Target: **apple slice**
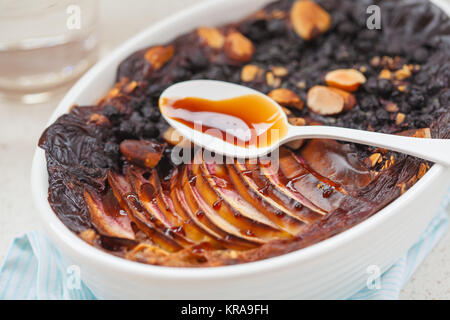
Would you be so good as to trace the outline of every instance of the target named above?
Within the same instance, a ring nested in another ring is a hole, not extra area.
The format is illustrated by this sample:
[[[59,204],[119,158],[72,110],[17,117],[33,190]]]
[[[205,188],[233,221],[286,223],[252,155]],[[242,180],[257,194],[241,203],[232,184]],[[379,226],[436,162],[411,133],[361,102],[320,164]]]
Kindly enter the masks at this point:
[[[133,191],[131,185],[126,180],[124,176],[108,171],[108,181],[115,196],[123,210],[126,211],[131,221],[135,223],[139,229],[143,231],[148,237],[163,249],[170,252],[174,252],[183,249],[181,245],[175,241],[173,237],[174,233],[161,231],[156,227],[152,220],[145,211],[145,210],[141,205],[137,196]]]
[[[345,144],[341,144],[334,140],[312,139],[302,149],[299,154],[308,164],[311,168],[322,176],[331,180],[336,184],[340,185],[345,191],[349,192],[356,191],[368,185],[374,179],[374,175],[371,171],[361,164],[356,154],[351,151],[349,145]]]
[[[246,201],[262,213],[273,222],[291,234],[295,235],[299,234],[301,230],[305,225],[305,223],[299,219],[296,215],[280,205],[268,196],[264,195],[252,179],[251,179],[244,173],[237,169],[235,165],[229,164],[225,166],[227,170],[224,176],[219,178],[223,179],[226,177],[241,196]]]
[[[253,237],[246,236],[237,228],[232,225],[215,213],[213,209],[208,206],[201,197],[195,186],[196,180],[195,182],[196,176],[193,174],[191,165],[187,165],[184,170],[181,182],[182,189],[187,203],[192,211],[197,215],[199,222],[220,235],[220,239],[222,240],[225,247],[233,249],[242,250],[253,248],[264,243],[264,241]]]
[[[148,171],[136,168],[128,168],[127,171],[126,177],[133,187],[141,202],[143,207],[155,217],[167,228],[173,229],[178,228],[182,225],[182,221],[175,212],[171,209],[170,205],[166,203],[162,193],[161,186],[158,175],[155,170]],[[149,180],[143,176],[147,174],[150,174]]]
[[[211,244],[214,249],[221,249],[225,248],[220,243],[220,235],[202,225],[198,220],[200,219],[190,210],[183,193],[180,189],[180,175],[177,168],[173,174],[170,183],[170,191],[169,195],[175,210],[179,216],[183,219],[186,236],[194,242],[199,243],[205,242]]]
[[[344,195],[338,191],[332,186],[320,180],[302,165],[296,155],[289,150],[285,149],[281,155],[280,153],[280,170],[285,178],[286,185],[291,191],[300,193],[301,194],[308,199],[316,206],[320,208],[327,213],[337,208]],[[316,173],[317,176],[320,175]]]
[[[279,178],[280,173],[273,170],[269,164],[265,164],[260,162],[256,165],[248,162],[244,165],[241,164],[240,170],[243,171],[247,170],[253,172],[252,178],[258,186],[260,190],[266,190],[265,192],[270,195],[272,199],[292,212],[295,213],[298,218],[306,223],[311,223],[321,218],[326,213],[316,206],[310,201],[302,195],[297,192],[293,192],[283,184],[281,182]]]
[[[201,165],[202,173],[207,180],[209,184],[217,193],[222,200],[223,203],[234,211],[245,216],[252,221],[256,221],[277,230],[280,234],[277,237],[285,238],[290,236],[290,233],[283,229],[265,216],[249,203],[233,188],[228,188],[224,187],[222,180],[213,174],[220,171],[227,171],[221,164],[219,169],[219,165],[203,161]]]
[[[179,222],[177,218],[172,215],[168,215],[162,212],[159,207],[157,203],[158,191],[154,185],[144,178],[142,174],[141,175],[139,171],[129,168],[126,171],[126,178],[130,183],[133,189],[136,193],[143,207],[162,224],[165,228],[174,228],[179,227]],[[150,176],[152,180],[156,172],[152,170]]]
[[[174,237],[178,242],[184,246],[192,245],[193,243],[185,237],[185,234],[182,220],[176,215],[172,205],[166,202],[166,199],[160,184],[159,177],[154,169],[151,174],[149,181],[144,178],[145,170],[134,169],[128,168],[127,170],[126,177],[131,184],[139,199],[141,204],[147,212],[151,215],[151,220],[154,216],[157,219],[152,222],[161,230],[165,230],[165,233],[170,232],[174,232]]]
[[[131,222],[126,212],[120,209],[119,204],[110,190],[105,196],[101,196],[96,192],[89,188],[85,188],[84,193],[84,198],[90,215],[91,221],[99,233],[106,236],[124,239],[135,240],[135,234],[131,226]]]
[[[260,215],[254,215],[252,219],[251,211],[247,213],[246,209],[252,208],[250,206],[238,208],[229,205],[214,188],[209,184],[208,180],[203,173],[199,164],[194,159],[193,169],[193,173],[197,176],[196,181],[196,188],[207,205],[215,211],[215,213],[234,226],[239,229],[241,233],[254,237],[266,240],[272,240],[281,238],[281,230],[271,221],[264,217],[265,223],[258,219]],[[284,233],[284,238],[288,237],[288,234]],[[197,154],[201,156],[201,152]],[[254,207],[252,211],[256,211]]]

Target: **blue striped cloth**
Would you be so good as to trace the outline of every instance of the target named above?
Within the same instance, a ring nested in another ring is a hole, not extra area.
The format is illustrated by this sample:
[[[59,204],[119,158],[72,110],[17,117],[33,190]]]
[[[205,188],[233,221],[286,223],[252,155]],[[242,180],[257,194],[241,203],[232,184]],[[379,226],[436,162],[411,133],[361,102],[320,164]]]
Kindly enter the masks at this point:
[[[79,285],[74,286],[71,278],[70,264],[63,259],[58,251],[43,233],[30,232],[15,238],[10,248],[0,271],[0,299],[62,299],[91,300],[97,298],[82,281]],[[450,197],[449,195],[436,216],[429,225],[417,243],[387,271],[380,277],[379,288],[372,289],[364,288],[349,299],[397,299],[401,290],[416,269],[446,231],[448,226],[448,217],[446,210]]]

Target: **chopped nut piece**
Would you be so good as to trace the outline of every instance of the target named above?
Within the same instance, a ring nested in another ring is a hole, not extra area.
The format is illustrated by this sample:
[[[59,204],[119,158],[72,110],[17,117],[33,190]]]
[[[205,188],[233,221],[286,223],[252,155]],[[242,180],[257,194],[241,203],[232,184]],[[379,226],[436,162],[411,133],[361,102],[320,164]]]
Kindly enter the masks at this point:
[[[271,72],[267,72],[266,75],[266,83],[270,86],[275,88],[280,86],[281,84],[281,79],[274,76],[275,75]]]
[[[386,67],[390,69],[395,69],[395,63],[393,58],[387,56],[383,56],[381,59],[380,65],[384,67]]]
[[[291,22],[296,33],[305,40],[309,40],[328,30],[331,24],[331,16],[320,6],[312,1],[306,0],[299,0],[294,3],[292,7],[290,12],[290,16]]]
[[[402,92],[406,92],[407,90],[407,89],[406,85],[400,85],[397,87],[398,91]]]
[[[259,67],[255,65],[247,65],[245,66],[244,66],[241,72],[241,80],[244,82],[250,82],[261,76],[264,72],[264,70]]]
[[[138,85],[139,84],[135,81],[132,81],[125,87],[124,91],[127,93],[132,93],[134,90]]]
[[[363,73],[367,72],[367,67],[366,66],[362,66],[359,68],[359,72],[360,71]]]
[[[339,94],[344,100],[344,111],[348,111],[352,109],[356,104],[356,99],[354,95],[348,92],[337,88],[329,87],[327,88]]]
[[[329,72],[325,77],[325,80],[328,85],[334,87],[348,91],[352,92],[357,90],[361,84],[365,83],[366,79],[364,75],[359,71],[354,69],[340,69]]]
[[[401,195],[402,194],[406,191],[406,184],[404,183],[399,184],[401,185],[396,185],[399,187]]]
[[[271,12],[271,17],[275,19],[284,19],[286,17],[286,13],[283,11],[279,10],[275,10]]]
[[[334,115],[339,113],[343,111],[345,103],[344,98],[340,94],[333,90],[327,87],[321,86],[314,86],[308,91],[307,98],[307,106],[314,112],[323,115]]]
[[[287,108],[286,108],[282,106],[282,108],[285,114],[288,116],[292,115],[292,111]]]
[[[376,56],[372,58],[370,62],[371,66],[376,67],[378,67],[379,66],[381,62],[381,58],[378,56]]]
[[[150,49],[146,51],[145,56],[145,58],[155,70],[158,70],[166,64],[172,57],[174,53],[174,47],[170,45],[170,46],[163,47],[165,46],[157,46]]]
[[[306,82],[304,81],[301,81],[297,82],[296,86],[301,89],[305,89],[306,87]]]
[[[225,42],[224,48],[225,52],[229,59],[235,60],[241,62],[246,62],[252,59],[255,49],[253,43],[247,38],[238,31],[231,31],[227,36]]]
[[[94,245],[97,238],[97,233],[92,229],[86,229],[78,234],[81,239],[92,245]]]
[[[423,128],[421,129],[411,129],[397,133],[397,135],[412,137],[421,138],[431,138],[431,132],[429,128]]]
[[[395,78],[398,80],[403,80],[408,78],[412,75],[411,71],[408,67],[407,65],[403,65],[402,69],[398,70],[394,73]]]
[[[417,178],[420,179],[424,176],[427,171],[427,165],[425,163],[421,163],[417,174]]]
[[[288,70],[284,67],[272,67],[271,69],[274,75],[278,77],[283,77],[287,75],[288,74]]]
[[[150,168],[154,168],[159,162],[165,149],[166,145],[143,140],[124,140],[120,145],[120,152],[124,155],[126,159],[132,163]]]
[[[398,113],[396,116],[396,117],[395,121],[397,125],[400,125],[405,119],[405,114],[401,113]]]
[[[379,79],[388,79],[388,81],[391,77],[391,71],[387,69],[383,69],[380,73],[379,75]]]
[[[99,126],[105,125],[104,126],[110,125],[110,122],[108,118],[101,114],[95,113],[90,116],[89,123],[92,123]]]
[[[306,120],[304,118],[298,117],[292,117],[288,119],[289,123],[296,126],[305,126],[306,124]]]
[[[431,132],[429,128],[425,128],[421,129],[417,129],[413,136],[413,137],[422,138],[431,138]]]
[[[387,104],[385,108],[387,112],[394,113],[399,111],[398,105],[395,103],[391,102]]]
[[[373,168],[378,163],[382,160],[382,157],[380,153],[374,153],[365,160],[367,160],[366,163],[369,166]]]
[[[269,18],[268,13],[263,9],[261,9],[250,15],[250,19],[251,18],[255,20],[264,20]]]
[[[268,95],[270,97],[274,100],[281,105],[286,106],[294,107],[300,110],[303,108],[303,102],[297,94],[292,91],[288,89],[283,88],[279,88],[279,89],[272,90]]]
[[[225,40],[225,38],[219,30],[215,28],[211,27],[201,27],[197,29],[197,33],[200,38],[210,47],[214,49],[220,49],[224,46]]]
[[[119,95],[120,91],[121,90],[117,87],[115,87],[109,91],[106,96],[105,99],[111,99]]]

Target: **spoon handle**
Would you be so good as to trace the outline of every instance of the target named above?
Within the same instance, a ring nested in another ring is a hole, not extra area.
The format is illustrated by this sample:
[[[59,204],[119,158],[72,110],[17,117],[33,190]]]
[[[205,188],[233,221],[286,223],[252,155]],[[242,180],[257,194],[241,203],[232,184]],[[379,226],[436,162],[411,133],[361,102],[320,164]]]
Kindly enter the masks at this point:
[[[326,138],[340,140],[383,148],[417,157],[447,166],[450,166],[450,139],[434,139],[407,137],[396,135],[386,134],[345,128],[324,126],[291,126],[285,142],[292,140],[303,138]]]

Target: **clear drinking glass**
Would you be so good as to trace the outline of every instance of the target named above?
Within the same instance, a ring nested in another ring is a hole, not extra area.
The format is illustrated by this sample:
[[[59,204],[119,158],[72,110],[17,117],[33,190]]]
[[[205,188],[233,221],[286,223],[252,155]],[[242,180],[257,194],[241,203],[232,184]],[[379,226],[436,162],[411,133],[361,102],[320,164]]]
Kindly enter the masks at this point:
[[[97,58],[97,36],[96,29],[98,17],[97,0],[0,0],[0,93],[10,97],[18,97],[25,102],[40,102],[55,89],[74,80],[89,68]]]

